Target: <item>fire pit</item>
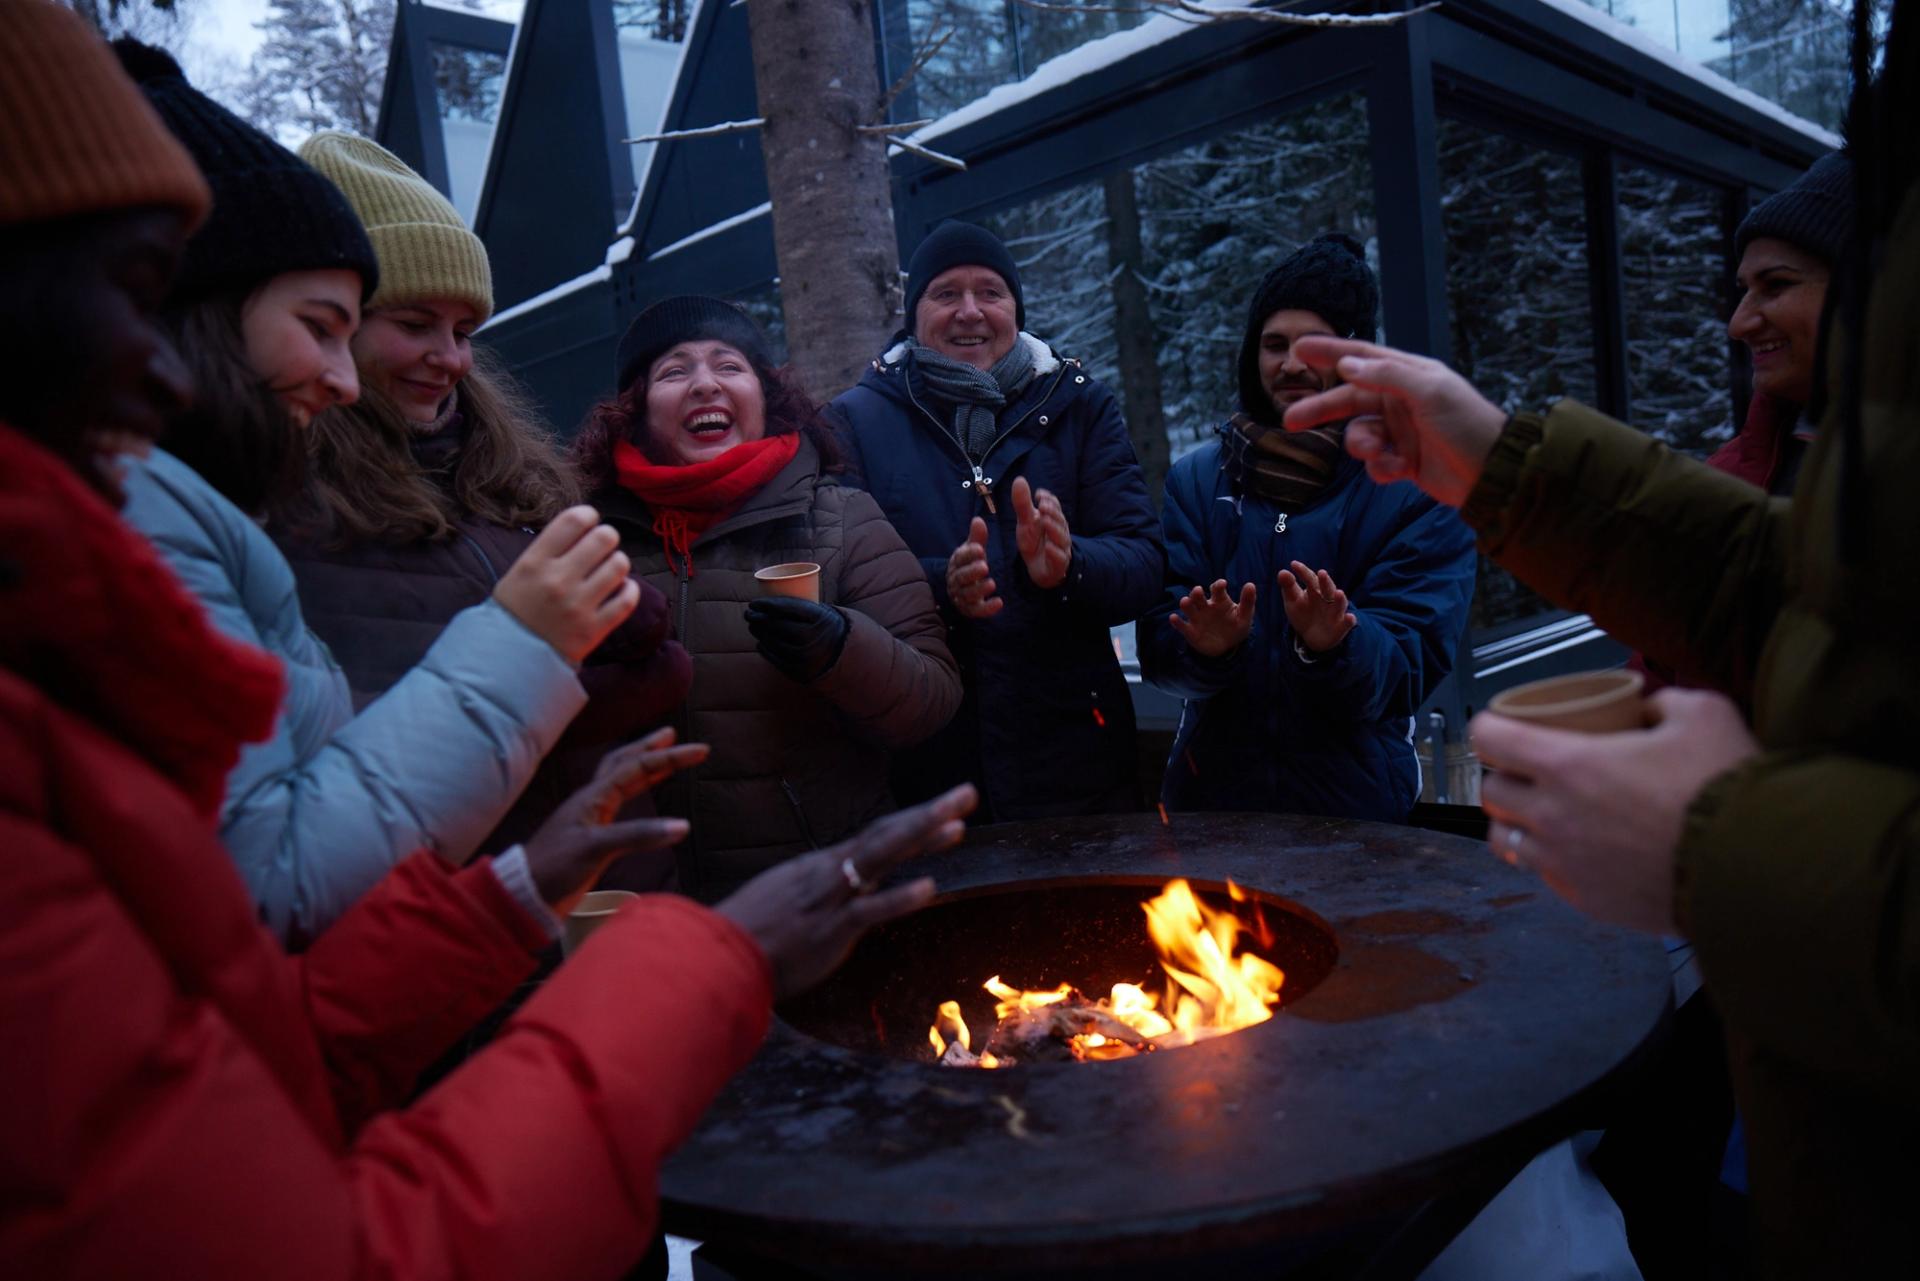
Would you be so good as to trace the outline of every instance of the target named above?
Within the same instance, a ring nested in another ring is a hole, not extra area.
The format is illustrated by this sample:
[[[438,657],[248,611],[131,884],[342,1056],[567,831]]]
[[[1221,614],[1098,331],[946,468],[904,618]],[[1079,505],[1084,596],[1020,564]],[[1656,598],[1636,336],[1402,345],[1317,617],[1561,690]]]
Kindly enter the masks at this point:
[[[1169,827],[1150,814],[980,828],[962,848],[925,861],[944,893],[930,909],[873,935],[828,986],[783,1007],[765,1046],[662,1172],[667,1229],[804,1276],[1152,1274],[1176,1258],[1271,1276],[1313,1242],[1412,1211],[1446,1190],[1508,1173],[1533,1152],[1591,1119],[1594,1095],[1664,1024],[1670,987],[1663,952],[1654,941],[1591,923],[1466,839],[1374,824],[1247,815],[1177,816]],[[995,1072],[938,1067],[927,1034],[931,1012],[949,998],[991,1027],[993,999],[979,985],[996,972],[1021,988],[1139,982],[1154,959],[1139,905],[1172,877],[1187,877],[1206,900],[1225,905],[1229,879],[1250,890],[1272,933],[1265,957],[1287,972],[1278,1014],[1263,1023],[1198,1043],[1110,1062],[1034,1062]]]

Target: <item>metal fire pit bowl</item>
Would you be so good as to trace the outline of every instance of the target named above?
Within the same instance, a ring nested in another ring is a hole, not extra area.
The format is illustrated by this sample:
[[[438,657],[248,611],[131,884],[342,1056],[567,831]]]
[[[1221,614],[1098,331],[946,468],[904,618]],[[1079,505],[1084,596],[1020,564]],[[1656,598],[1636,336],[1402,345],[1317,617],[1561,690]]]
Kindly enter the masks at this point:
[[[1413,1208],[1493,1170],[1504,1171],[1586,1122],[1596,1093],[1663,1028],[1671,988],[1664,952],[1654,940],[1586,921],[1535,881],[1494,861],[1480,842],[1388,825],[1263,815],[1126,815],[977,828],[963,847],[922,861],[944,893],[920,918],[874,933],[828,986],[783,1008],[759,1056],[732,1082],[661,1175],[666,1230],[818,1276],[1110,1274],[1205,1258],[1257,1258]],[[1151,955],[1138,905],[1176,875],[1214,891],[1230,879],[1258,894],[1277,940],[1270,957],[1289,973],[1281,1012],[1265,1023],[1191,1046],[1102,1063],[1033,1063],[991,1072],[935,1066],[925,1035],[940,999],[961,999],[979,1048],[992,1024],[991,1001],[978,987],[990,973],[1031,988],[1070,981],[1095,994],[1116,979],[1139,980]]]

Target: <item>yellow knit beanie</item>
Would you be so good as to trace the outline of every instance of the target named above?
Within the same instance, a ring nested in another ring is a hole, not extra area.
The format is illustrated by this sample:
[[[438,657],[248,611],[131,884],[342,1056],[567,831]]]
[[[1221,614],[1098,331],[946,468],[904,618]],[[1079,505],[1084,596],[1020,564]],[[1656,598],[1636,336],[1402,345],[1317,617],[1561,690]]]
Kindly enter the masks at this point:
[[[300,157],[339,186],[365,226],[377,254],[380,273],[379,288],[367,305],[376,308],[432,299],[453,299],[471,304],[483,323],[493,312],[490,265],[483,243],[469,230],[448,200],[397,157],[376,143],[353,134],[328,130],[311,136],[298,150]]]

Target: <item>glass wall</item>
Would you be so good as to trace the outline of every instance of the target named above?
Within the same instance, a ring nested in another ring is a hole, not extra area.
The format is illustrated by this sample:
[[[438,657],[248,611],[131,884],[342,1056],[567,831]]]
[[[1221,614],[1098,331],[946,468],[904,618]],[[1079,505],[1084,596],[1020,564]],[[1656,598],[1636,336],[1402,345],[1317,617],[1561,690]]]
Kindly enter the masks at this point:
[[[1617,218],[1631,417],[1633,424],[1675,448],[1702,457],[1733,435],[1729,389],[1729,341],[1726,334],[1728,287],[1725,194],[1719,189],[1650,168],[1622,162],[1616,169]]]
[[[973,101],[999,85],[1024,79],[1044,63],[1087,42],[1139,24],[1153,11],[1148,5],[1115,5],[1105,12],[1096,7],[1079,13],[1037,8],[1013,0],[906,0],[905,7],[914,54],[947,37],[913,79],[917,113],[925,117],[939,117]],[[906,68],[889,67],[888,77],[898,77]]]
[[[473,220],[486,168],[506,72],[505,56],[492,52],[436,42],[430,49],[447,161],[450,198],[465,220]]]

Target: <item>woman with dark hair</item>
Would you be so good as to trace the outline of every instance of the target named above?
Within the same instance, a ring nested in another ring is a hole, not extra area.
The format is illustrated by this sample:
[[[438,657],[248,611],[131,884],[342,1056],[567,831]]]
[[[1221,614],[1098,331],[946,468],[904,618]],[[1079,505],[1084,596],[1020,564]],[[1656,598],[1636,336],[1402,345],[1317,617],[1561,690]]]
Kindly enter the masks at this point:
[[[382,694],[419,663],[456,614],[485,601],[542,527],[580,499],[580,479],[527,394],[471,335],[493,312],[491,273],[486,249],[444,197],[388,150],[355,135],[323,131],[303,143],[298,154],[338,187],[365,227],[379,259],[380,279],[350,344],[362,392],[357,402],[322,415],[305,431],[306,465],[301,493],[276,507],[270,527],[294,569],[305,618],[340,663],[358,709]],[[659,725],[683,699],[691,679],[691,660],[668,636],[667,602],[658,590],[642,585],[637,609],[583,662],[579,677],[590,698],[501,828],[482,844],[489,850],[521,838],[593,772],[604,752]]]
[[[394,689],[356,716],[340,669],[304,624],[289,565],[257,523],[302,459],[297,434],[359,393],[349,343],[379,272],[371,244],[338,190],[289,152],[191,88],[167,54],[124,40],[117,51],[160,117],[193,155],[214,191],[214,211],[188,246],[156,319],[175,337],[198,392],[166,437],[170,450],[126,461],[127,520],[151,539],[222,632],[274,654],[287,682],[272,737],[248,748],[226,782],[218,829],[270,928],[290,943],[310,942],[409,855],[424,847],[461,863],[495,827],[586,699],[574,668],[633,609],[638,593],[613,535],[583,506],[559,514],[483,601],[462,613]],[[538,919],[552,906],[542,886],[552,843],[537,837],[491,861],[501,884]]]
[[[676,297],[654,304],[637,317],[618,346],[618,396],[594,408],[574,447],[594,503],[616,530],[637,574],[668,595],[677,638],[693,655],[694,681],[679,727],[711,745],[713,756],[699,774],[659,793],[661,812],[693,820],[694,834],[680,862],[682,889],[708,899],[798,851],[835,841],[889,808],[888,751],[923,741],[948,721],[961,701],[960,681],[924,573],[868,494],[837,484],[838,450],[811,400],[768,359],[764,335],[737,307],[709,297]],[[755,570],[804,561],[819,565],[817,599],[768,595]]]

